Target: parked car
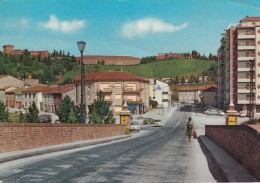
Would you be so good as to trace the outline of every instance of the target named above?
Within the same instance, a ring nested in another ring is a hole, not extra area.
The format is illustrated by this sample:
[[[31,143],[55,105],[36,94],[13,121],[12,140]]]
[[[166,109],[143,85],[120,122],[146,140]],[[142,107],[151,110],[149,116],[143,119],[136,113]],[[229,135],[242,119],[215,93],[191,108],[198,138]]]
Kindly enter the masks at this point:
[[[209,113],[211,109],[208,109],[204,111],[204,114],[208,114]]]
[[[131,133],[133,131],[139,132],[140,131],[140,127],[138,123],[136,122],[132,122],[129,129]]]
[[[212,109],[206,114],[211,115],[217,115],[218,113],[219,112],[215,109]]]
[[[155,125],[153,126],[158,127],[162,127],[162,121],[160,119],[156,119],[158,120],[155,120]]]
[[[222,110],[219,110],[218,113],[219,116],[224,116],[225,114],[226,113]]]
[[[244,111],[240,111],[239,114],[240,117],[246,117],[246,113]]]

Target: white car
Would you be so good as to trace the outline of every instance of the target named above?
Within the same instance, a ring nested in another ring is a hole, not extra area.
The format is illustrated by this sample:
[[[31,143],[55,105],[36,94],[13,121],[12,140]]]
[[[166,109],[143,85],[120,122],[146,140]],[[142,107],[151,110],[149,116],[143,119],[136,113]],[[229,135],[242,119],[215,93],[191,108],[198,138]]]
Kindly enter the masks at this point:
[[[219,116],[224,116],[225,114],[226,113],[222,110],[219,110],[218,113]]]
[[[140,132],[140,127],[138,123],[136,122],[132,122],[129,129],[131,133],[133,131]]]
[[[246,117],[246,113],[244,111],[240,111],[239,116],[242,117]]]
[[[155,125],[153,126],[158,127],[162,127],[162,125],[163,125],[161,120],[159,119],[157,120],[155,120]]]

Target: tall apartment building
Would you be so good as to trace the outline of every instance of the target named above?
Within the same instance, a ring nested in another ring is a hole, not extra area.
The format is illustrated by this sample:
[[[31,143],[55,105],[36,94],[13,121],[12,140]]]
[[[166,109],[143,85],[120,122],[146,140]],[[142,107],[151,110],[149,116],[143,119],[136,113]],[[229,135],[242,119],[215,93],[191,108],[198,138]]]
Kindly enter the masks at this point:
[[[218,95],[217,93],[218,101],[218,107],[226,110],[231,101],[233,102],[237,111],[243,111],[247,112],[249,106],[250,100],[250,62],[253,62],[254,73],[253,78],[254,94],[255,112],[260,114],[260,17],[248,17],[241,20],[238,25],[230,27],[224,31],[226,32],[222,34],[221,45],[218,51]]]

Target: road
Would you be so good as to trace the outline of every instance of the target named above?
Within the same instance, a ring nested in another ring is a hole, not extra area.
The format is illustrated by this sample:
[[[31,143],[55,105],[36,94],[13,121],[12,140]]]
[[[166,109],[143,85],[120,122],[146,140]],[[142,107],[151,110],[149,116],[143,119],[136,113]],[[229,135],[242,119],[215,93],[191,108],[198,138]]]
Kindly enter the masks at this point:
[[[215,180],[210,172],[208,162],[197,140],[193,140],[190,144],[184,133],[186,120],[192,115],[188,110],[181,111],[177,110],[170,114],[162,128],[151,127],[144,133],[139,134],[129,139],[103,145],[100,145],[74,152],[55,155],[50,155],[46,158],[39,159],[35,158],[32,160],[28,159],[25,163],[19,163],[12,167],[2,168],[0,164],[0,178],[4,183],[11,182],[74,182],[214,182]],[[196,122],[196,126],[199,126],[199,122]]]

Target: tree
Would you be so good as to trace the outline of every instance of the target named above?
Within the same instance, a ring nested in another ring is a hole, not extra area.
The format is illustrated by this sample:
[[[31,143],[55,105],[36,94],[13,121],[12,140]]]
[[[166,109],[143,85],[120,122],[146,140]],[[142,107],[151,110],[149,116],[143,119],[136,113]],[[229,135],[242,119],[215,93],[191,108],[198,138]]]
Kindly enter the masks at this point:
[[[185,84],[185,79],[183,75],[182,78],[182,84]]]
[[[61,104],[61,105],[56,112],[56,115],[58,115],[60,123],[78,123],[79,119],[79,110],[78,106],[74,106],[74,105],[69,96],[65,96]]]
[[[0,122],[8,122],[8,112],[6,108],[6,107],[2,101],[0,101]]]
[[[109,108],[108,108],[106,103],[104,99],[104,95],[102,91],[99,91],[97,99],[95,99],[93,103],[90,105],[89,112],[90,121],[96,124],[111,124],[115,123],[115,119],[113,116],[112,111],[109,111]]]
[[[26,122],[26,118],[24,114],[23,115],[22,111],[20,111],[19,116],[19,122],[22,123]]]
[[[39,112],[38,108],[37,108],[35,103],[33,101],[32,106],[29,107],[28,110],[29,111],[27,115],[26,116],[26,121],[31,123],[35,123],[39,122],[38,120],[38,116]]]
[[[176,74],[174,84],[177,85],[179,84],[179,79],[177,75]]]

